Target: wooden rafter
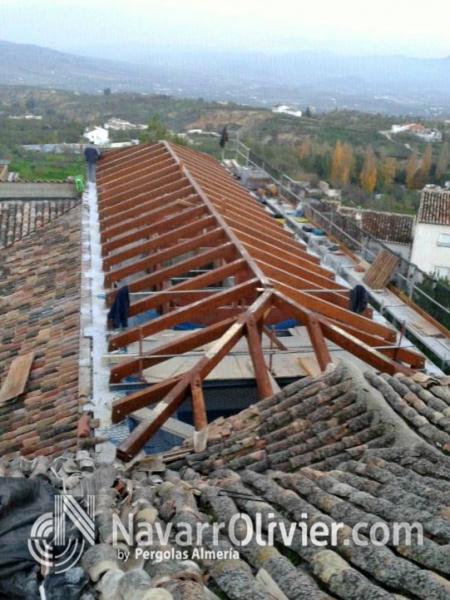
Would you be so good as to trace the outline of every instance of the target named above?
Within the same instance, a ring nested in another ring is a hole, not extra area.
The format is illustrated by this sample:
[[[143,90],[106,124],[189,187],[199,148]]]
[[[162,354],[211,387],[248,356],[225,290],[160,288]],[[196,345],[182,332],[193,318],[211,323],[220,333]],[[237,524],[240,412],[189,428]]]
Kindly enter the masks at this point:
[[[236,318],[230,318],[205,328],[196,330],[192,333],[188,333],[181,338],[162,345],[152,350],[142,354],[140,357],[127,359],[112,367],[110,371],[110,383],[119,383],[123,378],[152,367],[173,357],[196,349],[217,339],[235,322]]]
[[[204,355],[191,370],[187,372],[158,405],[154,412],[154,417],[152,421],[140,424],[119,447],[117,453],[118,457],[124,460],[130,460],[142,447],[146,442],[167,420],[183,402],[192,384],[198,377],[203,381],[222,359],[234,346],[242,336],[248,319],[252,316],[258,321],[270,306],[272,293],[264,292],[239,318]]]
[[[231,241],[223,244],[209,248],[205,247],[200,250],[193,256],[175,263],[167,267],[161,268],[148,275],[136,279],[128,284],[130,293],[151,290],[154,286],[158,286],[167,282],[173,278],[188,272],[194,269],[198,269],[211,263],[218,260],[225,261],[230,261],[236,259],[237,250]],[[107,292],[106,297],[106,302],[109,307],[118,291],[113,289]]]
[[[104,269],[108,270],[113,266],[150,252],[173,246],[175,240],[191,238],[200,232],[208,230],[216,226],[216,218],[212,215],[206,215],[201,218],[191,221],[172,229],[170,229],[161,235],[153,236],[148,240],[141,240],[132,246],[107,257],[103,260]]]
[[[218,227],[204,234],[181,242],[171,247],[158,251],[146,257],[124,266],[117,268],[105,273],[105,284],[108,288],[116,281],[129,276],[137,274],[157,265],[161,264],[168,260],[176,258],[186,253],[200,248],[204,246],[210,246],[220,244],[223,240],[225,235],[222,228]]]
[[[261,330],[253,315],[246,321],[246,334],[250,355],[252,362],[259,398],[262,399],[269,397],[274,394],[272,384],[264,358],[261,342]]]
[[[256,290],[259,284],[259,280],[255,278],[227,290],[215,294],[211,294],[206,298],[193,303],[188,306],[179,308],[167,314],[151,320],[137,327],[131,328],[110,338],[109,343],[109,350],[111,351],[137,341],[164,329],[172,327],[186,320],[194,319],[203,311],[211,311],[229,303],[237,302],[244,298],[248,298],[256,295]]]

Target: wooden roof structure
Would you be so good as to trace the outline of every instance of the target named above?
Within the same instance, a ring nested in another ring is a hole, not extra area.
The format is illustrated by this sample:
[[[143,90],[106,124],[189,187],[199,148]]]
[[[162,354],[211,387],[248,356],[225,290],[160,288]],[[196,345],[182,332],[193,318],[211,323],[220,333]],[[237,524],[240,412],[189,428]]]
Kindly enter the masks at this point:
[[[349,291],[335,281],[335,274],[327,268],[273,218],[214,158],[189,148],[163,141],[107,152],[98,165],[97,180],[99,219],[107,306],[112,305],[118,287],[128,285],[131,296],[129,315],[133,316],[153,310],[156,317],[112,335],[109,339],[109,351],[114,351],[187,321],[199,323],[202,327],[156,349],[123,360],[110,367],[110,382],[114,384],[166,360],[168,356],[180,355],[213,343],[199,358],[195,365],[183,374],[149,386],[113,402],[113,422],[120,422],[127,414],[156,403],[151,422],[142,422],[119,447],[118,456],[130,460],[187,398],[191,399],[196,433],[201,433],[208,425],[201,383],[242,337],[246,336],[260,398],[273,396],[272,382],[262,349],[261,335],[270,336],[275,348],[286,349],[269,326],[286,318],[295,318],[307,328],[319,365],[323,371],[332,360],[326,344],[327,339],[384,373],[409,372],[425,365],[422,354],[398,346],[396,330],[371,320],[371,309],[360,315],[349,310]]]

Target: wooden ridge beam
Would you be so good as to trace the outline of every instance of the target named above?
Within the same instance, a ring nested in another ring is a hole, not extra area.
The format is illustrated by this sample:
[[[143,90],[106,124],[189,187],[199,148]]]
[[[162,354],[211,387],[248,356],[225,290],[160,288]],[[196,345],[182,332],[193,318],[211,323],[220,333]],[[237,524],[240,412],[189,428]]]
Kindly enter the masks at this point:
[[[256,295],[256,288],[261,285],[259,280],[256,278],[224,291],[211,295],[206,298],[175,310],[165,315],[156,318],[137,327],[131,328],[110,338],[109,343],[108,350],[111,351],[124,346],[162,330],[170,328],[181,322],[195,317],[203,311],[210,311],[226,304],[240,301],[244,298],[250,297]]]

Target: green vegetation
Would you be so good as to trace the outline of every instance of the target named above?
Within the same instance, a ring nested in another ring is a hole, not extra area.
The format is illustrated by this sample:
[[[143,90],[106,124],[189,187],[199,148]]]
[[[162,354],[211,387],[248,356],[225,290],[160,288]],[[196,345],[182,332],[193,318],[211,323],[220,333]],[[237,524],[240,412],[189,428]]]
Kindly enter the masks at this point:
[[[403,212],[415,212],[418,204],[418,191],[426,183],[442,184],[450,178],[450,155],[445,122],[419,120],[424,126],[440,130],[444,138],[444,143],[428,144],[409,134],[393,135],[389,134],[392,124],[409,121],[408,117],[396,117],[345,110],[336,110],[322,115],[305,110],[303,118],[275,113],[268,110],[228,103],[208,102],[201,99],[177,99],[169,96],[132,93],[113,93],[107,87],[99,95],[13,86],[0,88],[0,158],[12,159],[11,170],[18,170],[23,178],[58,178],[78,172],[82,166],[81,156],[26,154],[20,146],[28,144],[79,143],[86,128],[102,124],[114,117],[136,124],[148,124],[147,129],[136,131],[110,131],[111,141],[124,141],[138,137],[142,141],[165,139],[178,143],[187,143],[196,149],[220,158],[222,154],[217,137],[190,133],[188,143],[182,134],[195,129],[218,134],[226,124],[231,135],[235,134],[260,157],[295,180],[308,180],[315,184],[323,179],[342,189],[344,204]]]
[[[74,176],[78,174],[84,174],[85,170],[84,161],[81,155],[69,154],[55,154],[23,151],[13,159],[9,167],[10,171],[19,172],[22,179],[37,180],[63,180],[70,176]]]

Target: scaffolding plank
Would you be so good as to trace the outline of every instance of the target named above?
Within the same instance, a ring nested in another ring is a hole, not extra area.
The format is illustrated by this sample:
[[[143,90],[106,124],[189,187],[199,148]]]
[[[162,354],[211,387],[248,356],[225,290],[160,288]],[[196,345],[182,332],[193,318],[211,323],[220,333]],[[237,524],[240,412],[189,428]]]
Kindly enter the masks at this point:
[[[385,287],[389,281],[393,273],[397,267],[400,261],[400,258],[389,251],[385,249],[381,249],[378,253],[375,259],[363,277],[363,283],[373,289],[381,289]]]

